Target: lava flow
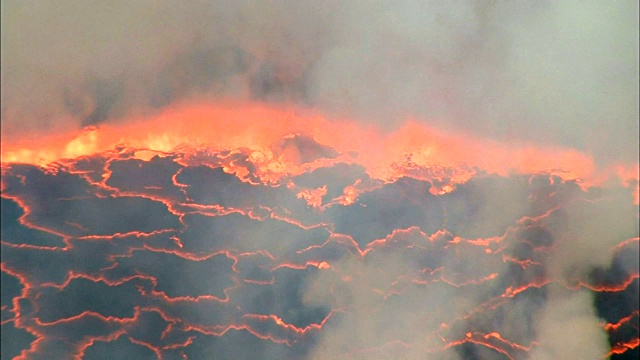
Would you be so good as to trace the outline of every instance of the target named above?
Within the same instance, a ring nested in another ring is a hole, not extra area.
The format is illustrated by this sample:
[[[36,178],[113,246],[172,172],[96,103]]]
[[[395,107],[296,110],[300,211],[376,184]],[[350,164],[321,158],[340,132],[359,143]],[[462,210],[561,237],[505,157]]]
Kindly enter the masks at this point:
[[[638,356],[638,168],[619,166],[598,170],[588,155],[570,149],[522,147],[434,130],[416,121],[389,133],[348,121],[329,121],[320,116],[258,104],[185,106],[149,119],[89,128],[78,134],[65,134],[2,144],[2,357],[21,359],[65,359],[133,358],[146,359],[261,358],[285,359],[366,358],[506,359],[588,358],[593,352],[616,360]]]

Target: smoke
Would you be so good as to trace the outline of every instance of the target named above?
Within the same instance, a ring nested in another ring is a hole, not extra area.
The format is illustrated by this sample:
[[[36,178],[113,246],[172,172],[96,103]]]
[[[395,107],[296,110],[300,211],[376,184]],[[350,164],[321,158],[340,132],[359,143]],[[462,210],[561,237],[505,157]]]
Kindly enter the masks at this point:
[[[525,346],[528,351],[514,349],[514,358],[537,360],[575,357],[589,359],[601,358],[610,351],[607,334],[595,310],[593,292],[577,289],[598,269],[611,268],[614,255],[611,249],[625,239],[638,236],[636,207],[622,194],[608,189],[595,197],[574,190],[570,183],[554,187],[553,195],[561,206],[548,211],[536,209],[537,205],[552,206],[541,184],[545,179],[538,179],[528,184],[515,180],[501,181],[493,177],[490,182],[475,179],[460,187],[441,204],[448,218],[443,230],[425,234],[418,228],[390,232],[386,237],[366,244],[364,256],[350,256],[332,264],[333,272],[320,272],[305,291],[306,304],[344,310],[345,314],[330,325],[309,358],[364,358],[451,359],[495,359],[503,356],[491,350],[490,331],[499,331],[500,339]],[[527,194],[537,193],[542,202],[536,205]],[[443,345],[453,343],[467,344],[454,350]],[[455,207],[456,201],[465,201],[464,213]],[[504,212],[497,214],[497,203],[502,203]],[[408,218],[410,214],[400,212],[399,218]],[[363,207],[373,205],[362,198]],[[402,347],[392,339],[412,346]],[[488,212],[495,212],[495,217],[483,216]],[[472,347],[478,343],[490,345],[483,347]],[[496,184],[500,184],[501,193],[495,191]],[[531,263],[517,265],[520,259]],[[435,214],[426,214],[427,222]]]
[[[616,196],[615,192],[608,191],[604,201],[600,201],[597,205],[588,202],[578,201],[569,206],[556,218],[552,215],[550,227],[557,245],[550,257],[547,269],[552,277],[569,284],[586,275],[595,268],[608,268],[612,266],[613,255],[610,250],[614,243],[627,236],[638,236],[637,221],[633,205]],[[561,286],[553,286],[550,291],[548,300],[537,324],[537,330],[540,335],[540,346],[531,353],[530,360],[542,360],[568,357],[589,358],[598,358],[609,351],[606,331],[599,325],[604,321],[595,314],[593,293],[584,291],[571,293]]]
[[[595,316],[595,311],[592,304],[593,300],[591,295],[584,292],[569,294],[553,294],[542,314],[538,325],[541,336],[540,340],[541,346],[533,351],[529,359],[534,360],[542,360],[562,358],[571,358],[594,359],[601,358],[603,353],[608,352],[607,336],[605,331],[599,326],[600,319]]]
[[[539,359],[565,357],[602,358],[612,346],[632,346],[637,339],[637,269],[638,208],[632,204],[630,189],[619,187],[581,189],[575,182],[545,175],[477,175],[445,195],[433,196],[430,181],[404,177],[387,183],[373,181],[361,166],[338,163],[288,178],[279,185],[261,183],[251,150],[238,150],[153,157],[147,160],[131,158],[131,152],[83,157],[57,169],[24,164],[7,164],[3,174],[2,219],[2,270],[13,285],[3,289],[3,313],[8,339],[21,345],[7,348],[7,354],[25,353],[25,358],[80,357],[86,348],[87,358],[114,351],[140,357],[154,349],[158,358],[223,358],[500,359]],[[289,137],[273,148],[285,152],[294,148],[292,159],[318,161],[317,156],[332,156],[331,151],[304,137]],[[344,205],[337,199],[358,184],[364,189]],[[300,196],[304,189],[323,189],[314,203]],[[254,184],[238,179],[244,173]],[[236,166],[237,176],[227,172]]]
[[[2,139],[21,139],[37,133],[54,133],[148,116],[189,103],[244,102],[277,104],[317,110],[330,119],[346,117],[392,132],[411,119],[439,130],[498,140],[517,149],[532,144],[556,149],[573,148],[591,155],[599,166],[638,163],[638,4],[637,0],[536,2],[402,0],[396,1],[252,1],[248,0],[142,1],[30,1],[2,0]],[[582,289],[594,270],[610,268],[615,245],[638,236],[637,211],[625,190],[597,193],[580,190],[574,182],[548,181],[541,185],[518,178],[478,177],[439,197],[430,194],[427,181],[401,179],[358,195],[354,204],[320,207],[347,190],[370,180],[364,173],[329,172],[299,192],[323,211],[305,207],[304,196],[280,193],[296,187],[266,190],[241,182],[220,168],[179,169],[174,163],[158,167],[171,173],[158,188],[172,188],[191,201],[206,207],[275,209],[268,214],[183,214],[171,227],[183,226],[181,251],[201,256],[233,246],[247,258],[245,285],[237,290],[238,309],[252,309],[253,318],[231,313],[229,309],[193,311],[198,316],[211,315],[202,326],[233,314],[244,326],[264,315],[265,298],[274,304],[267,310],[301,321],[300,327],[330,319],[300,357],[317,358],[497,358],[491,341],[498,341],[516,359],[598,358],[610,351],[606,333],[594,308],[593,294]],[[47,206],[41,217],[73,234],[74,218],[98,234],[126,231],[164,229],[135,206],[113,201],[110,206],[128,211],[92,211],[92,202],[67,213]],[[302,277],[268,273],[250,261],[276,262],[259,252],[265,248],[278,258],[321,251],[326,238],[341,252],[327,257],[326,268]],[[300,163],[339,156],[336,151],[313,142],[313,136],[295,135],[272,145],[274,155]],[[277,215],[279,210],[299,214],[301,223],[329,224],[332,232],[284,223]],[[255,336],[243,333],[223,346],[231,354],[248,338],[260,342]],[[211,338],[197,337],[194,357],[208,353]],[[119,179],[145,177],[150,173],[134,173],[133,163]],[[278,351],[254,346],[252,357]],[[232,178],[239,183],[225,188],[216,182]],[[209,292],[196,280],[186,285]],[[278,291],[254,290],[271,283]],[[133,269],[140,260],[127,251]],[[133,228],[133,223],[147,224],[151,229]],[[162,273],[170,284],[181,280]],[[245,158],[247,173],[256,169]],[[637,270],[637,262],[622,265]]]
[[[322,1],[193,1],[187,6],[178,1],[135,2],[59,1],[54,3],[2,0],[2,125],[4,138],[21,136],[26,132],[64,130],[147,114],[182,101],[215,101],[228,98],[256,101],[285,102],[324,110],[328,116],[346,115],[390,129],[413,117],[435,126],[508,141],[562,145],[592,153],[600,164],[637,160],[638,104],[638,4],[634,1],[565,1],[561,2],[433,1]]]

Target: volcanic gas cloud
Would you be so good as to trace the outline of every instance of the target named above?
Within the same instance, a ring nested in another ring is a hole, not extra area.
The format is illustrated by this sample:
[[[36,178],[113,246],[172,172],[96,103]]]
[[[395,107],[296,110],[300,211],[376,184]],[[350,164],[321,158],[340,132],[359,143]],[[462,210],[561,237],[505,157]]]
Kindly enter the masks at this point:
[[[108,2],[22,2],[2,0],[1,358],[5,359],[579,359],[634,359],[640,352],[638,137],[638,3],[633,1],[591,2],[288,1]]]

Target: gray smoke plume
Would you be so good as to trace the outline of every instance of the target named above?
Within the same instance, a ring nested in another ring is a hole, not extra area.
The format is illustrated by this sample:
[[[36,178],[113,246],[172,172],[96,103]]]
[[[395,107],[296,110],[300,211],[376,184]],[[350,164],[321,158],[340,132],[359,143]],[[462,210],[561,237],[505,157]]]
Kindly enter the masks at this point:
[[[2,138],[16,138],[30,131],[64,130],[109,121],[124,121],[134,115],[145,115],[183,101],[214,101],[227,98],[299,104],[324,111],[329,116],[344,115],[392,129],[411,116],[432,126],[512,142],[564,145],[592,154],[600,164],[638,160],[638,1],[628,0],[604,1],[521,2],[477,1],[236,1],[225,0],[201,1],[81,1],[63,0],[54,2],[2,0]]]

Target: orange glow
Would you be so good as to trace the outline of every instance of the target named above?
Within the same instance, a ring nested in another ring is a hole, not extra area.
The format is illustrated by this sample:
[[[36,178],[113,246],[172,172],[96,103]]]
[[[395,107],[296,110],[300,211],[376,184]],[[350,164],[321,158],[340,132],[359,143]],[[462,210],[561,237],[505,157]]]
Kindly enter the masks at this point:
[[[395,131],[384,134],[380,129],[351,120],[328,119],[311,111],[288,107],[278,108],[259,103],[237,103],[203,104],[192,103],[175,107],[152,117],[130,119],[126,122],[105,124],[74,133],[50,134],[5,140],[1,152],[2,162],[17,162],[44,165],[66,158],[74,158],[124,147],[132,147],[138,150],[134,155],[141,159],[148,159],[156,152],[190,153],[187,150],[248,148],[253,151],[249,159],[262,171],[261,177],[274,181],[285,175],[295,174],[314,168],[313,164],[299,164],[297,157],[273,153],[271,145],[291,134],[306,134],[319,143],[333,148],[343,155],[334,161],[357,163],[365,167],[372,178],[387,181],[406,175],[428,179],[447,179],[448,183],[437,190],[438,195],[451,192],[454,184],[465,182],[475,174],[475,169],[497,174],[548,172],[568,180],[578,179],[585,185],[599,183],[614,175],[633,186],[631,182],[636,181],[636,204],[638,196],[637,184],[638,174],[637,167],[620,165],[607,169],[606,174],[597,174],[593,160],[587,155],[572,149],[548,147],[519,146],[453,133],[447,133],[430,128],[423,122],[411,120]],[[357,189],[353,188],[345,192],[343,202],[348,204],[353,202]],[[317,206],[317,195],[310,192],[307,196],[311,206]],[[228,169],[241,177],[246,174],[246,169]],[[328,164],[320,159],[315,167]]]
[[[302,199],[306,201],[308,205],[319,210],[322,206],[322,197],[327,193],[327,189],[326,185],[316,189],[306,189],[301,191],[297,194],[297,198]]]
[[[566,180],[577,180],[581,186],[599,185],[615,181],[631,189],[638,205],[638,165],[616,164],[599,170],[588,155],[569,148],[522,146],[432,129],[423,122],[411,120],[391,133],[351,120],[329,119],[307,110],[275,107],[257,103],[226,103],[222,104],[188,104],[168,110],[154,117],[131,119],[124,123],[102,125],[64,134],[46,134],[4,142],[1,150],[3,175],[12,162],[41,165],[49,173],[66,171],[83,177],[97,190],[117,196],[137,196],[161,203],[187,227],[183,219],[188,213],[211,217],[237,213],[254,220],[274,219],[305,229],[330,227],[323,223],[307,223],[264,205],[254,209],[182,201],[162,194],[163,186],[145,185],[142,193],[118,188],[108,181],[113,173],[108,161],[102,165],[101,179],[88,176],[66,159],[101,154],[113,160],[121,156],[147,161],[157,156],[175,156],[175,161],[184,166],[212,164],[248,183],[282,184],[315,211],[321,212],[335,204],[354,205],[361,194],[404,176],[431,181],[434,185],[428,190],[434,195],[445,195],[480,172],[502,175],[540,173],[551,174]],[[333,232],[324,244],[316,244],[296,251],[296,256],[282,259],[266,250],[239,253],[234,248],[199,254],[189,252],[173,229],[79,236],[75,240],[116,242],[128,237],[136,237],[142,245],[132,248],[173,255],[192,261],[201,261],[222,253],[234,263],[232,270],[238,274],[238,258],[256,256],[268,259],[262,269],[272,272],[279,269],[303,270],[316,268],[347,283],[358,283],[362,278],[332,260],[322,261],[321,251],[337,246],[361,259],[385,247],[411,248],[447,242],[445,247],[467,244],[480,247],[487,254],[494,254],[524,269],[542,264],[533,260],[513,257],[504,252],[503,237],[464,239],[441,229],[429,236],[417,227],[395,230],[384,238],[372,241],[363,250],[351,236]],[[444,349],[466,343],[482,345],[512,359],[536,345],[510,342],[508,333],[470,331],[450,337],[444,333],[478,314],[496,309],[528,289],[543,287],[558,280],[542,277],[507,287],[503,293],[441,324],[439,333]],[[63,290],[76,278],[115,286],[132,281],[144,283],[139,292],[161,305],[202,304],[228,305],[233,303],[233,296],[246,284],[261,286],[273,284],[275,277],[240,279],[222,290],[222,295],[172,296],[158,288],[159,278],[143,273],[113,279],[102,274],[70,272],[62,282],[45,282],[37,285]],[[333,309],[321,322],[297,327],[275,314],[247,314],[219,325],[186,324],[184,329],[221,337],[228,331],[245,330],[261,339],[290,346],[308,334],[317,332],[339,309]],[[287,177],[333,166],[339,163],[355,164],[363,167],[371,179],[365,177],[343,187],[342,194],[323,204],[326,195],[334,190],[326,185],[308,189],[297,185]],[[426,286],[431,282],[441,282],[454,288],[479,285],[499,280],[499,272],[478,273],[471,277],[449,272],[443,267],[421,269],[422,277],[396,280],[389,289],[372,289],[375,295],[385,299],[402,294],[402,282]],[[18,220],[21,225],[60,237],[67,246],[56,247],[3,243],[7,248],[28,248],[34,250],[64,252],[72,248],[71,235],[38,223],[32,217],[33,204],[15,195],[2,193],[3,198],[14,200],[25,212]],[[38,329],[90,319],[109,324],[132,325],[138,321],[141,309],[137,308],[133,318],[119,318],[89,311],[50,322],[36,320],[34,324],[20,324],[20,311],[11,319],[40,339],[45,339]],[[596,292],[624,292],[640,275],[633,273],[616,283],[604,285],[581,281],[563,286],[575,290],[586,288]],[[613,324],[601,324],[608,333],[630,325],[639,316],[637,311]],[[106,337],[93,337],[78,346],[78,359],[94,341],[113,341],[125,332],[121,330]],[[175,244],[175,248],[158,247],[143,239],[163,233]],[[621,354],[639,345],[636,337],[612,347],[610,354]],[[28,278],[7,268],[3,262],[1,269],[19,278],[24,287],[22,298],[34,286]],[[611,247],[611,253],[623,252],[639,241],[636,236]],[[171,176],[171,183],[186,195],[189,185],[179,181],[180,170]],[[89,233],[87,224],[65,220],[67,228]],[[191,344],[192,336],[178,343],[166,345],[163,349],[182,348]],[[294,135],[302,135],[316,147],[296,143]],[[160,354],[160,350],[145,342],[131,339],[135,343]],[[401,239],[414,237],[425,240],[415,244],[403,243]],[[39,353],[41,344],[36,339],[28,353]],[[533,222],[549,216],[549,212],[534,218],[524,218]],[[14,175],[24,187],[27,179],[21,175]],[[161,310],[157,310],[169,323],[174,324]],[[132,257],[133,250],[118,257]],[[278,148],[284,139],[292,141]],[[0,182],[4,193],[7,184]]]
[[[629,350],[637,348],[640,344],[640,338],[634,338],[629,341],[624,343],[622,343],[616,344],[607,355],[608,356],[615,354],[622,354]]]

